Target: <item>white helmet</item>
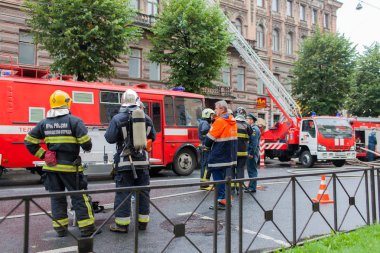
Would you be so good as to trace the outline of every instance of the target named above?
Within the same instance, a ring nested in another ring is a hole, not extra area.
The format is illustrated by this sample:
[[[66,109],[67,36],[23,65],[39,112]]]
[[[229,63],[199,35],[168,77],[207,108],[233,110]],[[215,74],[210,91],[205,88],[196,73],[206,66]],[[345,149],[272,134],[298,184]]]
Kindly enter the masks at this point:
[[[123,94],[121,100],[122,107],[123,106],[128,106],[135,105],[140,106],[140,99],[136,92],[135,91],[131,89],[127,89]]]
[[[206,118],[205,119],[209,118],[213,117],[211,116],[215,114],[215,113],[212,109],[208,108],[207,108],[203,110],[202,113],[202,118]]]

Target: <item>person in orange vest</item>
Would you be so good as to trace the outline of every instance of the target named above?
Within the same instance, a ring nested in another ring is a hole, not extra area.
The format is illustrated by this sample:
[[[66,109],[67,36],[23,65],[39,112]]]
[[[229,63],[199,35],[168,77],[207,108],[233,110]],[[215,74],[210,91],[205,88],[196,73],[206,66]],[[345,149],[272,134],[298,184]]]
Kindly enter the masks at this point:
[[[81,165],[79,153],[81,148],[85,151],[90,152],[92,148],[92,143],[86,127],[81,119],[70,114],[71,98],[66,92],[57,89],[50,97],[50,105],[51,109],[47,112],[46,118],[39,122],[25,137],[24,142],[29,152],[35,156],[45,161],[43,169],[46,173],[46,178],[44,181],[45,188],[50,192],[63,192],[66,188],[68,191],[83,190],[87,188],[87,182],[83,174],[83,166]],[[71,196],[73,206],[76,216],[79,229],[82,237],[86,237],[90,236],[96,231],[95,222],[91,201],[87,194]],[[66,196],[53,196],[51,200],[52,215],[54,219],[53,226],[59,238],[67,235],[69,221],[67,213],[67,201]],[[40,146],[40,140],[44,140],[47,146],[47,150]]]
[[[208,160],[208,168],[212,175],[214,181],[224,180],[226,175],[226,170],[232,170],[232,167],[237,165],[237,126],[235,118],[226,110],[228,109],[226,101],[219,101],[215,103],[215,108],[216,118],[205,138],[204,145],[210,149]],[[225,210],[226,203],[225,196],[225,184],[219,184],[216,186],[218,197],[218,207],[211,206],[210,209],[218,208],[220,210]]]

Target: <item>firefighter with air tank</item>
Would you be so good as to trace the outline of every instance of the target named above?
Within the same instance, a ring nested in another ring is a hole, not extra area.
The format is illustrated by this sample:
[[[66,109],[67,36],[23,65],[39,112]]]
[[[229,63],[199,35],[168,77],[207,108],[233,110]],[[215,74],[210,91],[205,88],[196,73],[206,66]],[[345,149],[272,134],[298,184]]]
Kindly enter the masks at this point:
[[[116,173],[115,178],[116,187],[148,186],[150,184],[149,167],[149,160],[147,143],[152,143],[147,139],[154,141],[156,137],[156,133],[151,119],[140,109],[141,103],[140,99],[136,92],[128,88],[122,95],[122,105],[118,114],[113,117],[105,134],[105,138],[107,142],[112,144],[116,143],[117,152],[114,156],[114,161]],[[128,191],[116,192],[114,204],[115,214],[115,223],[110,226],[111,232],[127,233],[131,219],[131,198],[132,192]],[[139,196],[139,204],[137,217],[139,230],[146,230],[149,221],[150,205],[149,201],[150,197],[149,189],[136,192]]]

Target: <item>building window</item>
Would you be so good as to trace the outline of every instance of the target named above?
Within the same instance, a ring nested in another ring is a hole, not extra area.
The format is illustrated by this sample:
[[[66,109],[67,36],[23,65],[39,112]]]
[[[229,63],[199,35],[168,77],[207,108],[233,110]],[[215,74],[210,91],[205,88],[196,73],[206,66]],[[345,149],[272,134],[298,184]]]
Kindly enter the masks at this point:
[[[312,24],[316,24],[317,22],[318,17],[318,13],[316,9],[313,9],[312,12]]]
[[[329,14],[324,14],[324,28],[329,28]]]
[[[259,48],[264,48],[264,44],[265,40],[264,35],[264,29],[262,25],[259,25],[257,28],[256,34],[257,46]]]
[[[223,67],[222,74],[222,81],[224,85],[225,86],[229,87],[230,86],[231,74],[231,68],[229,67],[225,67],[224,69]]]
[[[303,36],[300,37],[299,43],[302,47],[302,45],[304,42],[306,38],[307,37],[303,35]]]
[[[141,61],[142,63],[141,54],[141,49],[137,49],[133,48],[132,47],[131,52],[129,59],[129,77],[134,78],[141,78]]]
[[[265,120],[265,113],[258,113],[258,118],[262,118],[261,119]]]
[[[291,94],[292,92],[292,78],[293,78],[292,76],[288,76],[285,82],[285,85],[284,86],[287,91]]]
[[[258,80],[257,89],[257,94],[262,95],[264,94],[264,85],[262,79],[260,79]]]
[[[237,82],[237,90],[240,91],[244,91],[245,85],[245,68],[243,67],[238,67]]]
[[[292,33],[288,33],[286,36],[286,51],[287,55],[292,55],[293,53],[293,37]]]
[[[306,19],[306,15],[305,11],[306,9],[305,5],[300,5],[300,20],[305,21]]]
[[[273,125],[280,121],[280,115],[278,114],[273,114]]]
[[[150,80],[159,81],[160,79],[160,64],[155,62],[150,62],[149,71],[149,76]]]
[[[131,7],[135,10],[139,10],[139,0],[131,0],[130,3]]]
[[[31,34],[26,32],[21,32],[20,30],[19,39],[19,57],[18,62],[21,64],[28,64],[35,65],[36,63],[36,47],[34,43],[33,42],[33,38]]]
[[[264,6],[263,0],[257,0],[257,6],[262,7]]]
[[[287,0],[287,16],[292,17],[293,15],[293,1],[291,0]]]
[[[147,5],[147,14],[151,16],[156,16],[158,13],[158,0],[148,0]]]
[[[280,51],[279,50],[279,32],[277,30],[273,30],[272,35],[272,50],[276,52]]]
[[[242,23],[240,19],[236,19],[235,23],[234,24],[239,33],[242,34]]]
[[[272,11],[277,12],[279,11],[278,0],[272,0]]]

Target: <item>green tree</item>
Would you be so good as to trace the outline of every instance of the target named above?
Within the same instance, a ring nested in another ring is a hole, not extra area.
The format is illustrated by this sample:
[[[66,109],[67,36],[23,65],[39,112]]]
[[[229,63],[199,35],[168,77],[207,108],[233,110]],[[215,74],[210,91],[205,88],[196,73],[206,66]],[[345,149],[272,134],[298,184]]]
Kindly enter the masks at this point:
[[[350,42],[342,35],[337,35],[330,33],[321,33],[318,29],[314,35],[304,40],[299,52],[299,58],[295,63],[293,70],[294,78],[292,81],[292,93],[297,99],[304,114],[308,114],[313,111],[320,115],[335,115],[336,112],[341,110],[349,92],[353,79],[355,49]]]
[[[218,6],[207,6],[204,0],[167,0],[162,3],[164,7],[155,25],[152,29],[153,35],[149,38],[154,46],[149,55],[150,60],[156,62],[163,63],[171,67],[171,74],[169,78],[169,85],[172,86],[180,85],[190,92],[200,93],[202,87],[213,87],[212,80],[216,80],[220,75],[220,69],[228,63],[228,48],[233,37],[228,33],[224,15]]]
[[[356,70],[355,81],[350,98],[348,103],[349,107],[348,108],[351,112],[353,114],[357,116],[380,116],[380,44],[376,42],[372,46],[367,48],[363,55],[358,57]]]
[[[104,0],[100,1],[80,0],[26,0],[25,5],[25,10],[31,18],[27,23],[32,29],[35,42],[39,44],[42,48],[48,51],[53,61],[52,70],[60,73],[76,75],[79,80],[94,81],[101,77],[110,78],[114,73],[113,63],[118,62],[119,57],[128,52],[128,44],[133,41],[137,40],[141,34],[141,30],[132,25],[135,13],[131,8],[128,0]]]

